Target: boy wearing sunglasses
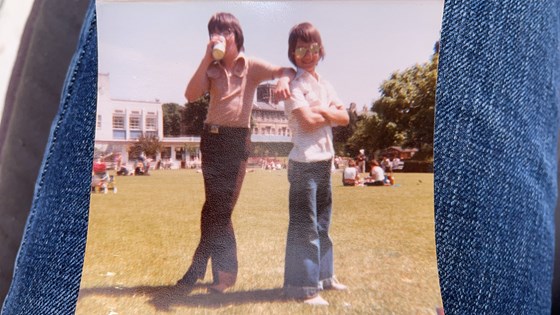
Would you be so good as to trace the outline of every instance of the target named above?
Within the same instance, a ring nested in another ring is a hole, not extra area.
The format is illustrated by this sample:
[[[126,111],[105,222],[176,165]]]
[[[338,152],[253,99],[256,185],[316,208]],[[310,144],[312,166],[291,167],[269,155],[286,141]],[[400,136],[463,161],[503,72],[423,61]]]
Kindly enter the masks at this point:
[[[338,282],[334,275],[333,246],[329,233],[332,208],[331,176],[334,154],[332,126],[349,124],[349,117],[347,111],[331,85],[315,72],[319,60],[324,58],[325,54],[319,31],[309,23],[300,23],[290,30],[288,55],[290,60],[297,68],[296,76],[290,84],[291,96],[285,103],[285,110],[292,133],[293,148],[289,155],[288,178],[290,184],[289,199],[289,223],[287,239],[285,263],[284,292],[287,297],[302,300],[307,304],[316,305],[329,305],[319,294],[322,289],[347,290],[346,286]]]
[[[186,88],[185,96],[191,103],[206,93],[210,95],[208,111],[201,136],[202,170],[206,197],[201,214],[201,238],[193,257],[191,266],[182,278],[177,282],[177,286],[190,288],[205,275],[209,259],[212,265],[213,283],[209,288],[211,292],[221,293],[235,284],[238,270],[236,243],[231,217],[233,210],[238,198],[245,173],[250,147],[250,120],[255,90],[261,82],[282,77],[277,84],[275,95],[276,99],[283,99],[289,96],[289,77],[294,75],[292,69],[275,66],[243,54],[244,37],[240,24],[236,17],[228,13],[218,13],[212,16],[208,24],[209,39],[203,59]]]

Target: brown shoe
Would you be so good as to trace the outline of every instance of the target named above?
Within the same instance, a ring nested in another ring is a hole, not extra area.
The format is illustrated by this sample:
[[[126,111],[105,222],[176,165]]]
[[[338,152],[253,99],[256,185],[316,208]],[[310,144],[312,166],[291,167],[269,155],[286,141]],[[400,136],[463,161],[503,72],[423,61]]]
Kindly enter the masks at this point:
[[[208,288],[210,292],[219,293],[224,293],[226,290],[234,285],[236,281],[236,274],[219,271],[217,271],[217,275],[218,275],[217,279],[214,279],[214,283]]]
[[[204,278],[204,274],[200,275],[197,275],[193,268],[191,267],[180,280],[177,281],[176,286],[178,287],[185,288],[189,288],[194,286],[198,280],[202,280]]]

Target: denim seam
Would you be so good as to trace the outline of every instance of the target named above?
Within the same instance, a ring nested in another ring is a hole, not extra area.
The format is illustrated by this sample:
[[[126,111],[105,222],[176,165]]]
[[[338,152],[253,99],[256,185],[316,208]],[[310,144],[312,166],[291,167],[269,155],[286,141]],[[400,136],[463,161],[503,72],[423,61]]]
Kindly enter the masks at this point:
[[[42,197],[42,190],[44,183],[44,177],[49,168],[49,163],[57,142],[57,136],[67,111],[70,105],[70,101],[77,76],[81,69],[82,61],[86,51],[85,47],[90,43],[96,30],[96,11],[88,9],[84,21],[92,21],[88,24],[84,24],[80,33],[80,40],[77,46],[80,51],[75,54],[70,62],[70,67],[67,72],[63,91],[61,95],[63,100],[51,127],[49,140],[46,146],[48,149],[43,160],[37,180],[35,185],[33,203],[28,216],[20,248],[16,256],[14,269],[12,279],[15,279],[17,275],[22,253],[25,250],[27,242],[26,236],[33,227],[34,220],[37,207],[37,200]],[[0,313],[3,315],[13,290],[10,288],[6,297],[5,302]],[[95,0],[91,0],[90,6],[95,6]],[[77,295],[73,302],[75,310],[77,299]],[[83,256],[81,259],[83,265]]]
[[[41,194],[44,181],[43,180],[49,166],[50,159],[52,155],[54,148],[53,144],[56,143],[58,131],[68,108],[70,96],[72,95],[73,84],[75,81],[76,75],[80,69],[81,61],[85,53],[83,46],[85,46],[91,41],[93,26],[96,22],[95,16],[88,30],[86,41],[80,44],[81,49],[79,55],[76,56],[76,62],[74,65],[74,59],[72,62],[73,66],[68,73],[72,73],[72,76],[69,81],[70,84],[64,89],[63,94],[65,96],[63,105],[55,120],[51,129],[51,133],[52,137],[47,146],[49,150],[45,158],[41,169],[40,176],[35,189],[34,196],[35,194],[34,200],[41,198]],[[31,222],[36,209],[35,202],[30,212],[29,221]],[[30,228],[30,224],[27,224],[26,232]],[[24,244],[22,243],[22,248]]]

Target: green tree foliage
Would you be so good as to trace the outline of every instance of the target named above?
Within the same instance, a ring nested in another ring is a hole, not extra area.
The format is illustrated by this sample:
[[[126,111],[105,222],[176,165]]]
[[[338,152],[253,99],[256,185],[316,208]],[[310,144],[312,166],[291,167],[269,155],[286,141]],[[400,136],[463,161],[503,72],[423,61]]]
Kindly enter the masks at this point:
[[[165,136],[176,136],[193,135],[195,136],[200,135],[202,130],[204,121],[206,118],[209,101],[209,94],[205,94],[205,95],[193,102],[187,103],[183,107],[175,103],[167,103],[162,105],[163,117],[163,129]]]
[[[359,148],[366,148],[370,153],[394,145],[417,148],[426,153],[421,155],[428,159],[432,157],[434,122],[435,92],[436,88],[439,45],[436,44],[431,60],[427,63],[411,67],[401,72],[394,72],[389,79],[383,82],[380,87],[381,97],[373,103],[372,110],[374,114],[358,122],[356,130],[348,142],[348,146],[354,149]]]
[[[143,152],[149,157],[155,157],[157,153],[162,151],[164,147],[163,143],[159,139],[157,136],[151,135],[146,136],[142,135],[137,140],[130,148],[129,153],[132,157],[138,157]]]
[[[351,152],[353,151],[348,145],[348,141],[355,131],[356,131],[357,125],[361,118],[361,115],[358,115],[356,105],[355,103],[351,103],[348,110],[349,120],[349,124],[345,126],[338,126],[333,128],[333,135],[335,150],[336,154],[344,156],[350,153],[354,154],[357,152]]]
[[[395,123],[385,121],[379,114],[374,112],[372,115],[362,117],[357,123],[356,130],[349,140],[349,151],[356,154],[360,148],[366,149],[370,152],[374,152],[378,149],[382,149],[403,141],[404,137],[403,133],[399,132]]]
[[[178,104],[174,103],[166,103],[162,105],[163,119],[163,132],[164,136],[181,136],[181,121],[182,117],[181,114],[183,107]]]
[[[185,104],[185,109],[182,113],[182,122],[184,127],[183,134],[192,135],[201,135],[202,130],[204,121],[206,118],[210,98],[208,93],[195,101]]]

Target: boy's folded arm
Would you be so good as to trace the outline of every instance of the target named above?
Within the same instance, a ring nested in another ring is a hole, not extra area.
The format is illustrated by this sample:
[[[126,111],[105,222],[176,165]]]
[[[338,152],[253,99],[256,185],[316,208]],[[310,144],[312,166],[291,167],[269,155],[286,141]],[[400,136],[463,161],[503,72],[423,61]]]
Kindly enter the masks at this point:
[[[296,119],[298,123],[305,132],[310,132],[322,127],[329,125],[329,121],[325,117],[319,113],[315,112],[312,108],[305,106],[303,107],[299,107],[293,110],[292,114]]]
[[[349,116],[347,111],[343,104],[339,104],[333,103],[327,108],[323,108],[320,110],[320,114],[333,125],[340,126],[344,126],[348,125],[349,121]]]

